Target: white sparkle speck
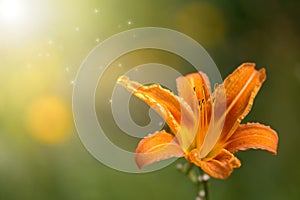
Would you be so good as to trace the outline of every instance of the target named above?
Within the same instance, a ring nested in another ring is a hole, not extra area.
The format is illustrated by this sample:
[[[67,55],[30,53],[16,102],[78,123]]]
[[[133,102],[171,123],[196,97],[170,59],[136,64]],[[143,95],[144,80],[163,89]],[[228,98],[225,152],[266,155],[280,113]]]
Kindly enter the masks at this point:
[[[65,71],[66,69],[66,72],[68,72],[70,71],[69,67],[66,67]]]
[[[176,166],[176,169],[181,170],[183,167],[184,166],[180,163],[179,162]]]
[[[122,67],[122,63],[120,63],[119,62],[118,67]]]
[[[200,190],[198,194],[200,197],[205,197],[205,191],[204,190]]]
[[[204,181],[208,181],[210,178],[210,176],[206,174],[205,173],[202,177],[203,182]]]
[[[51,45],[53,44],[53,40],[49,39],[51,40],[48,40],[48,44]]]
[[[98,43],[99,43],[100,39],[97,37],[95,41]]]
[[[79,32],[80,28],[78,27],[76,27],[75,30],[77,32]]]
[[[94,11],[95,14],[98,14],[99,13],[99,9],[95,8]]]
[[[74,85],[74,80],[70,81],[70,84],[73,85]]]
[[[132,21],[128,21],[127,24],[128,25],[132,25]]]
[[[202,176],[201,175],[197,177],[197,180],[200,182],[202,182]]]
[[[112,99],[111,100],[110,98],[109,103],[112,103]]]

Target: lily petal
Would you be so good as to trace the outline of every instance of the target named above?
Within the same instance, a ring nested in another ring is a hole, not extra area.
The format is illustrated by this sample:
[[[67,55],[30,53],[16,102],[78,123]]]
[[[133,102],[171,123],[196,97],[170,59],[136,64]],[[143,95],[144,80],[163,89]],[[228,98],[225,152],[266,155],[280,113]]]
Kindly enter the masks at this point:
[[[177,78],[176,82],[177,84],[177,88],[179,96],[181,97],[189,104],[193,111],[195,111],[197,107],[194,105],[198,105],[198,103],[203,101],[204,100],[208,100],[210,96],[210,84],[207,75],[201,72],[197,72],[199,73],[194,73],[186,75],[187,76]],[[195,92],[195,95],[194,94],[189,91],[189,90],[193,90]],[[196,94],[196,99],[194,97]],[[194,101],[197,100],[199,101],[197,102]]]
[[[142,168],[155,162],[173,157],[180,157],[184,156],[184,154],[182,150],[175,137],[172,135],[163,130],[161,131],[153,134],[147,137],[146,137],[140,141],[136,149],[135,156],[135,160],[139,168]]]
[[[240,123],[243,118],[248,114],[252,106],[255,97],[262,84],[266,78],[265,69],[261,69],[258,71],[254,68],[256,64],[252,63],[245,63],[240,66],[230,75],[224,80],[224,84],[226,95],[226,100],[227,106],[226,110],[224,126],[219,141],[224,142],[232,135]]]
[[[211,97],[211,101],[207,102],[206,106],[207,105],[210,106],[210,110],[209,117],[210,115],[209,124],[206,125],[206,133],[201,146],[198,146],[201,158],[205,158],[211,151],[211,150],[215,148],[216,143],[218,142],[219,138],[222,133],[224,123],[226,114],[226,99],[225,90],[223,85],[218,85],[220,86],[216,87],[214,92],[212,96]],[[211,155],[212,158],[216,155]],[[222,147],[217,150],[219,151]]]
[[[190,156],[190,160],[208,174],[214,178],[225,179],[231,174],[234,168],[239,168],[241,165],[240,160],[237,158],[231,153],[225,149],[222,149],[216,157],[212,159],[207,161],[200,159],[197,148],[196,150],[191,151]]]
[[[192,149],[197,145],[194,143],[194,139],[196,135],[198,130],[199,114],[199,106],[196,94],[193,88],[188,81],[186,77],[182,76],[178,78],[177,77],[176,81],[178,93],[181,103],[182,103],[181,114],[180,132],[176,135],[181,146],[183,150],[187,152],[190,148]]]
[[[155,110],[166,122],[169,126],[172,132],[176,134],[179,130],[180,126],[180,120],[181,116],[180,103],[177,97],[167,89],[163,89],[160,85],[155,84],[148,86],[144,86],[137,82],[130,80],[127,76],[122,76],[118,79],[117,83],[121,85],[136,96],[142,100]]]
[[[177,89],[179,97],[183,98],[184,101],[189,105],[192,110],[192,111],[194,114],[198,113],[198,107],[199,109],[197,97],[193,89],[187,80],[184,76],[180,76],[182,77],[178,77],[176,80]]]
[[[197,131],[196,145],[200,148],[202,144],[210,121],[211,115],[211,103],[210,98],[211,94],[210,89],[210,83],[208,78],[206,74],[201,72],[197,72],[199,73],[194,73],[187,75],[184,77],[180,77],[176,80],[178,92],[179,96],[183,98],[190,106],[194,112],[195,116],[197,122],[194,123],[195,128],[193,130]],[[196,99],[195,97],[196,94]]]
[[[225,147],[227,150],[233,153],[237,152],[239,150],[246,150],[250,148],[266,150],[275,155],[277,154],[278,138],[278,137],[277,133],[268,126],[262,125],[258,123],[250,123],[246,124],[241,124],[234,133],[229,139]]]

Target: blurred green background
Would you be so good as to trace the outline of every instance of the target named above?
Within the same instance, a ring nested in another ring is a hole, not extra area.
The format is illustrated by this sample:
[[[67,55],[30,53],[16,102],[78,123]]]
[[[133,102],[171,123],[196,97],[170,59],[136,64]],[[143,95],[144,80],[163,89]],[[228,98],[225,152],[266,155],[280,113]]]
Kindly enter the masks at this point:
[[[280,138],[278,155],[274,156],[262,151],[249,151],[237,153],[243,164],[225,181],[211,180],[211,195],[213,200],[242,200],[262,199],[266,200],[299,199],[300,177],[299,147],[300,133],[299,91],[300,87],[300,27],[299,18],[300,2],[296,0],[282,1],[276,0],[230,1],[163,0],[124,1],[108,0],[80,0],[76,1],[64,0],[0,0],[0,154],[0,200],[33,199],[51,200],[56,199],[89,200],[104,199],[167,199],[195,199],[196,190],[186,177],[175,170],[175,163],[164,169],[149,174],[128,174],[116,171],[103,165],[93,158],[82,145],[76,132],[72,118],[71,101],[73,82],[82,61],[97,44],[114,34],[136,27],[153,26],[169,28],[183,32],[196,40],[205,47],[216,63],[224,78],[243,62],[256,62],[258,67],[266,67],[268,79],[256,98],[253,109],[244,121],[256,121],[270,125],[278,132]],[[149,62],[159,62],[176,65],[178,58],[149,51],[137,53],[120,58],[126,67]],[[127,71],[127,67],[116,71],[107,71],[103,84],[113,86],[117,76]],[[97,95],[99,112],[99,121],[106,111],[100,108],[104,106],[103,99]],[[116,137],[111,129],[111,137],[120,143],[122,136]],[[98,91],[111,91],[99,85]],[[109,120],[106,124],[109,131]]]

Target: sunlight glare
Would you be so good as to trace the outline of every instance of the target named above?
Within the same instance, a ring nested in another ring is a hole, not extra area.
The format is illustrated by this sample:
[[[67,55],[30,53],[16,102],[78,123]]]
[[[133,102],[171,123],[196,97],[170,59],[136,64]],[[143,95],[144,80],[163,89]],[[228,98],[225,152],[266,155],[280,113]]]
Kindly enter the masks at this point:
[[[20,2],[13,0],[4,0],[0,5],[1,13],[3,21],[8,23],[15,22],[21,20],[24,16],[25,9],[24,4],[23,6]]]

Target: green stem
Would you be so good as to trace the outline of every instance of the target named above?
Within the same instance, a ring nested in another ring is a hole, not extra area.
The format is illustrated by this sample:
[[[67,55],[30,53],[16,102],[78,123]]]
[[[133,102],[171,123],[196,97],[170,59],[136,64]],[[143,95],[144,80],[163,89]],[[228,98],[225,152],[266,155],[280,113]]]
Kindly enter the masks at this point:
[[[205,196],[204,195],[205,200],[209,200],[210,199],[209,188],[209,181],[210,177],[199,168],[197,169],[199,169],[199,173],[201,177],[201,180],[200,178],[199,182],[202,186],[201,190],[202,189],[203,189]],[[200,193],[200,190],[199,191]]]
[[[209,200],[210,199],[209,188],[209,181],[205,181],[204,184],[204,188],[206,200]]]
[[[191,163],[187,163],[186,169],[185,170],[185,174],[188,175],[189,175],[194,166],[195,165]]]
[[[209,190],[209,181],[210,177],[206,174],[198,167],[191,163],[186,163],[183,165],[179,165],[182,166],[178,168],[181,172],[187,176],[192,183],[196,185],[197,189],[197,199],[205,200],[209,200],[210,199]]]

